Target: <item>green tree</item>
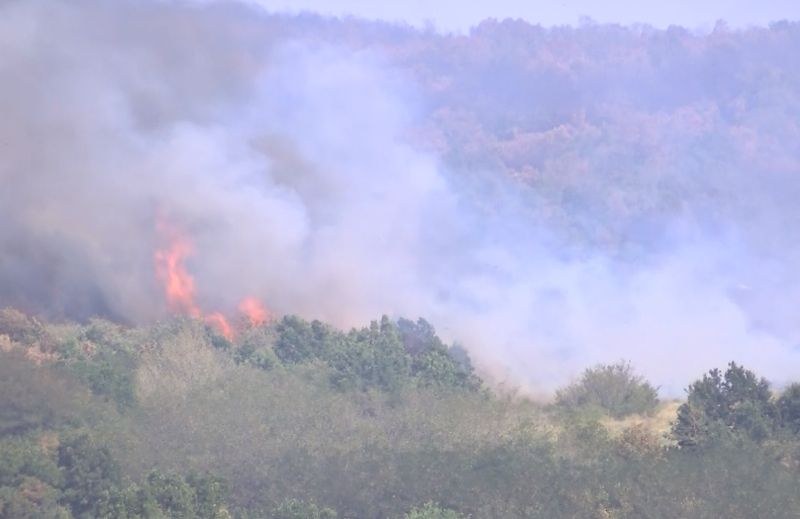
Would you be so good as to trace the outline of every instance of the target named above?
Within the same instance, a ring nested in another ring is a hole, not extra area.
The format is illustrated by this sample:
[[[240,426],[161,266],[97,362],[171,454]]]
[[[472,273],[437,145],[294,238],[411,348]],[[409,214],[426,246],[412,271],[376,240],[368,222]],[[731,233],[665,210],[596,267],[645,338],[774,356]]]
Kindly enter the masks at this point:
[[[446,348],[440,339],[436,334],[433,326],[423,318],[419,318],[416,322],[401,317],[397,322],[397,328],[402,342],[406,352],[413,356],[423,354],[433,349],[446,350]]]
[[[473,390],[479,389],[481,385],[480,379],[471,372],[466,370],[443,348],[437,347],[429,350],[413,358],[411,366],[411,374],[418,379],[421,385],[426,386],[452,387]]]
[[[205,519],[224,519],[230,516],[227,511],[227,500],[229,493],[229,489],[227,484],[223,479],[210,475],[203,475],[191,474],[187,479],[187,483],[193,488],[195,497],[195,507],[198,517]]]
[[[772,400],[769,384],[765,379],[759,378],[751,371],[731,362],[724,374],[717,369],[712,369],[700,379],[691,384],[687,390],[687,402],[680,406],[677,417],[672,429],[672,436],[680,446],[689,447],[701,445],[712,439],[719,440],[735,437],[744,437],[756,441],[762,441],[770,436],[774,428],[777,411]]]
[[[275,354],[285,363],[299,363],[318,358],[324,358],[328,351],[337,332],[330,327],[316,320],[310,323],[296,316],[285,316],[275,327],[277,337],[274,348]]]
[[[261,326],[251,328],[245,331],[238,342],[238,347],[234,354],[234,358],[237,363],[250,365],[265,370],[269,370],[280,364],[280,360],[273,349],[275,340],[273,330],[265,326]]]
[[[162,510],[170,517],[178,519],[187,519],[196,517],[196,496],[195,491],[180,475],[166,474],[154,470],[147,476],[147,491],[154,499]]]
[[[120,469],[105,446],[99,445],[87,434],[75,434],[62,439],[58,449],[58,464],[61,468],[64,479],[63,501],[76,517],[102,517],[110,515],[109,511],[117,506],[119,497]]]
[[[60,358],[58,364],[84,383],[96,394],[116,403],[120,410],[130,407],[135,404],[134,373],[137,366],[134,343],[128,331],[120,326],[100,319],[94,319],[74,337],[68,339],[59,346]]]
[[[410,378],[410,359],[404,349],[395,324],[384,315],[380,322],[374,321],[366,328],[351,331],[344,340],[338,343],[331,356],[329,362],[334,371],[332,378],[334,385],[341,388],[356,388],[361,389],[376,388],[392,391],[402,386]]]
[[[402,318],[397,321],[397,327],[404,349],[412,357],[411,370],[412,376],[416,377],[422,386],[460,387],[474,390],[480,387],[481,381],[474,373],[466,351],[459,347],[449,349],[436,334],[433,326],[424,319],[420,318],[415,322]]]
[[[777,401],[777,409],[780,419],[781,425],[793,433],[796,434],[800,433],[800,383],[795,383],[786,388]]]

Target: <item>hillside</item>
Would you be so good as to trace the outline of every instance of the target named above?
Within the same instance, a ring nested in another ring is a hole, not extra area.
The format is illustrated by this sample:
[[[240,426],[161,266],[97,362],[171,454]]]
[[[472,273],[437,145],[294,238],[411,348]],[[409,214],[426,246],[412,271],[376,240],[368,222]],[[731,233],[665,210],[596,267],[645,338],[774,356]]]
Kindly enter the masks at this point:
[[[476,376],[464,351],[442,343],[428,322],[384,319],[345,333],[324,324],[291,317],[244,328],[232,343],[202,321],[178,320],[133,329],[104,321],[49,324],[7,308],[0,313],[0,435],[0,517],[235,517],[294,518],[339,517],[367,518],[532,517],[793,517],[800,508],[800,441],[793,424],[800,423],[796,400],[770,395],[765,402],[784,412],[752,412],[728,423],[726,417],[706,414],[704,432],[679,448],[675,429],[678,404],[647,400],[640,412],[613,418],[622,404],[650,387],[626,365],[594,368],[548,404],[498,392]],[[757,432],[750,423],[757,417],[775,419]],[[741,398],[731,408],[740,410],[758,401]],[[696,400],[691,413],[706,413]]]

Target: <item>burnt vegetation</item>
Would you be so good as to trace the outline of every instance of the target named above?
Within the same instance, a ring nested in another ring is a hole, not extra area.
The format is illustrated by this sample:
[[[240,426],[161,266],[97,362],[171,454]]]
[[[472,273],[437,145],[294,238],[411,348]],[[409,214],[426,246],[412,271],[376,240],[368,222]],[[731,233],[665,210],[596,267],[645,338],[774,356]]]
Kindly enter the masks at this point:
[[[656,389],[624,362],[591,367],[547,405],[499,392],[477,375],[463,349],[443,343],[428,321],[382,318],[363,328],[343,331],[322,323],[291,316],[243,330],[232,342],[218,335],[214,328],[196,320],[175,320],[147,327],[124,327],[105,321],[49,324],[10,309],[0,311],[0,517],[227,518],[379,518],[450,519],[475,517],[794,517],[800,509],[800,384],[777,391],[751,371],[732,362],[725,370],[711,369],[688,387],[684,403],[659,402]]]

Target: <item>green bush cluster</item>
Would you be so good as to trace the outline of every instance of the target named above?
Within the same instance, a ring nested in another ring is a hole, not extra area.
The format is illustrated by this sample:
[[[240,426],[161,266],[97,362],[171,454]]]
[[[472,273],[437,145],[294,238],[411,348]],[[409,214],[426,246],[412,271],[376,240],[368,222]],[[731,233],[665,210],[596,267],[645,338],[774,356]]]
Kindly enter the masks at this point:
[[[353,389],[395,391],[406,385],[433,386],[477,390],[482,384],[463,350],[446,346],[436,334],[434,329],[424,318],[415,322],[402,318],[395,322],[385,316],[366,327],[343,332],[318,321],[308,322],[296,316],[285,316],[271,330],[268,338],[261,332],[250,332],[244,336],[236,351],[237,361],[268,369],[280,364],[289,365],[319,362],[331,369],[330,381],[334,387],[345,390]]]
[[[800,419],[800,385],[794,384],[788,387],[779,398],[775,399],[767,380],[731,361],[724,373],[717,369],[712,369],[699,380],[690,385],[687,391],[687,401],[679,407],[677,418],[672,429],[672,435],[680,446],[690,448],[712,445],[725,441],[744,440],[762,443],[784,433],[798,434]]]
[[[0,517],[9,519],[38,518],[106,518],[123,519],[146,518],[174,518],[223,519],[231,517],[226,507],[227,488],[223,482],[211,476],[190,475],[186,477],[154,471],[139,485],[123,479],[122,470],[108,449],[83,431],[63,434],[58,440],[58,445],[49,449],[30,438],[5,438],[0,441]]]

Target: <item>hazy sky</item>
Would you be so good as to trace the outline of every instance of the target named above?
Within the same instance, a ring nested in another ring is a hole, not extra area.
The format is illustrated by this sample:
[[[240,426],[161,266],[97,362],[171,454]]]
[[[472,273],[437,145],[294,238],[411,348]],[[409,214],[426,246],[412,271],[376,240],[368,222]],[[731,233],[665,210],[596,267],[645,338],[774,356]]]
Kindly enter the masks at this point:
[[[393,1],[357,0],[254,0],[270,10],[298,12],[304,10],[336,15],[353,14],[361,17],[394,21],[402,20],[418,26],[430,21],[440,30],[464,30],[488,17],[504,18],[508,17],[523,18],[531,22],[545,25],[574,24],[584,15],[598,22],[634,23],[641,22],[660,27],[677,24],[693,28],[711,28],[718,19],[723,19],[732,26],[763,25],[781,19],[800,20],[800,0],[667,0],[479,0],[413,0]]]

